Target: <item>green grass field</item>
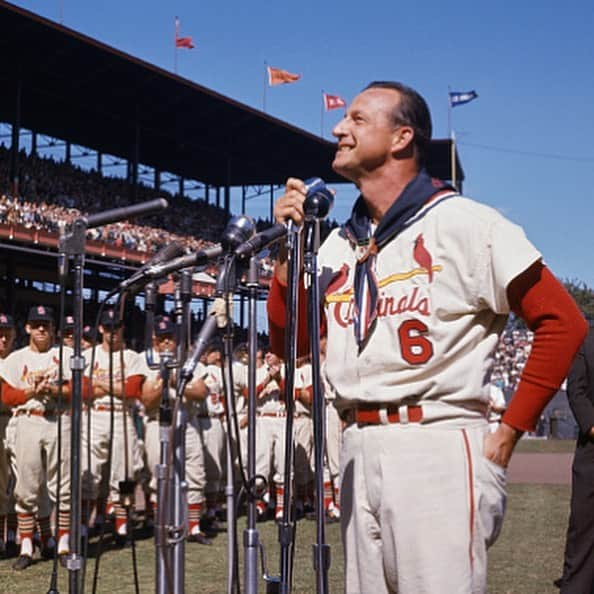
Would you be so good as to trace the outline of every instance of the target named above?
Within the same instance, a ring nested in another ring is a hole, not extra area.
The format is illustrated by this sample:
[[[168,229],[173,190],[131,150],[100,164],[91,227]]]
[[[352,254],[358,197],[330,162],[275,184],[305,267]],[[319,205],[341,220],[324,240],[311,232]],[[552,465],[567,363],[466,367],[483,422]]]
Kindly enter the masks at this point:
[[[569,507],[570,487],[565,485],[509,485],[508,511],[501,536],[489,553],[489,594],[545,594],[558,592],[552,582],[560,575]],[[194,544],[187,544],[186,589],[187,594],[223,594],[226,589],[226,537],[221,533],[210,547]],[[0,561],[0,592],[8,594],[44,594],[48,591],[51,563],[39,562],[25,571],[17,573],[11,569],[12,560]],[[108,551],[101,559],[98,593],[134,593],[131,549]],[[295,575],[293,593],[298,594],[310,594],[315,591],[311,546],[315,539],[315,522],[305,520],[298,522],[295,562]],[[329,579],[331,593],[342,593],[343,564],[339,525],[334,524],[327,527],[327,539],[331,547],[332,561]],[[154,592],[154,549],[152,539],[139,541],[137,548],[140,582],[140,592],[146,594]],[[268,522],[257,526],[266,549],[270,574],[278,574],[278,534],[274,523]],[[68,593],[67,572],[60,568],[59,593]],[[541,448],[531,451],[552,452],[551,447],[559,447],[558,443],[538,442]],[[91,592],[91,579],[94,561],[89,561],[85,592]],[[245,526],[242,518],[239,534],[240,558],[243,558],[242,532]],[[263,582],[259,592],[266,592]]]

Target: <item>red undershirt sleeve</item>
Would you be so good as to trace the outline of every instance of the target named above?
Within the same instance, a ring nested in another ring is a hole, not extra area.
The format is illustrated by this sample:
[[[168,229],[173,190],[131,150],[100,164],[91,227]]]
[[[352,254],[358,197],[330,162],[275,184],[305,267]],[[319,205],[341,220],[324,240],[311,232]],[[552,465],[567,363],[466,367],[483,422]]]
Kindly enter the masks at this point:
[[[543,409],[555,394],[566,376],[573,360],[588,331],[588,326],[583,316],[572,298],[563,286],[540,261],[532,265],[509,284],[507,291],[508,298],[512,311],[526,322],[528,328],[534,332],[532,347],[515,393],[501,421],[521,431],[533,431]]]
[[[142,375],[138,374],[130,376],[126,379],[125,386],[125,397],[133,399],[141,397],[141,393],[142,385],[144,381],[145,377]]]
[[[271,352],[284,359],[285,344],[286,308],[287,286],[280,281],[275,274],[272,279],[267,304],[267,309],[269,321],[269,331]],[[297,331],[297,357],[303,356],[309,354],[309,337],[307,329],[307,296],[302,278],[299,283],[298,294]]]
[[[18,406],[24,404],[26,400],[25,390],[16,388],[4,381],[2,384],[2,401],[5,406],[11,407]]]

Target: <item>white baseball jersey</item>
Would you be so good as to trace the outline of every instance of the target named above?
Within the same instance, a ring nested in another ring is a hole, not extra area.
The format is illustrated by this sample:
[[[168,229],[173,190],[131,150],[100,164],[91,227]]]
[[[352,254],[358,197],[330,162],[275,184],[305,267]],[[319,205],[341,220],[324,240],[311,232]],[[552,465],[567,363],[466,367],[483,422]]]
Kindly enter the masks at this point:
[[[281,401],[281,388],[275,379],[269,382],[257,396],[257,413],[282,413],[285,409],[284,402]],[[260,386],[267,378],[268,374],[268,365],[265,364],[256,369],[256,386]],[[281,367],[281,376],[284,377],[284,367]]]
[[[295,375],[294,390],[297,391],[311,387],[313,382],[312,373],[312,367],[310,363],[306,363],[300,367],[295,369]],[[295,399],[295,414],[302,415],[311,416],[311,407],[303,403],[300,399]]]
[[[199,377],[206,375],[204,382],[208,388],[209,392],[205,400],[197,403],[198,411],[198,415],[219,416],[224,414],[222,369],[216,365],[209,365],[204,368],[204,372]]]
[[[419,402],[423,404],[423,422],[460,418],[484,417],[488,402],[488,373],[493,361],[493,353],[510,309],[505,289],[513,279],[541,257],[519,226],[511,223],[493,209],[463,197],[449,195],[428,204],[417,214],[410,225],[380,251],[376,258],[374,271],[378,285],[377,318],[367,342],[360,352],[353,332],[353,288],[357,250],[335,229],[320,249],[319,258],[320,289],[323,296],[329,337],[325,370],[332,389],[336,392],[338,408],[348,408],[358,402],[388,403],[394,405]]]
[[[23,390],[33,387],[38,379],[45,377],[57,384],[59,376],[59,347],[53,347],[44,353],[37,352],[26,346],[10,354],[2,363],[0,370],[3,379],[14,388]],[[34,396],[21,405],[16,406],[13,410],[33,410],[44,411],[54,409],[57,404],[56,398],[45,396]],[[71,373],[69,367],[69,362],[73,351],[65,346],[63,350],[62,372],[64,381],[71,380]]]
[[[95,347],[95,353],[93,375],[93,382],[98,381],[103,381],[109,385],[109,375],[110,371],[109,352],[101,344]],[[124,380],[134,375],[144,375],[141,356],[131,349],[124,349],[123,353],[124,367],[124,372],[123,376]],[[114,389],[122,381],[120,361],[121,355],[120,351],[113,351],[112,356],[113,380]],[[109,405],[111,401],[110,395],[107,394],[94,400],[95,404]],[[84,353],[86,366],[90,365],[92,358],[92,349],[87,349]],[[87,366],[86,376],[88,377],[88,368]]]
[[[139,353],[139,360],[136,373],[145,376],[146,380],[153,382],[160,378],[160,370],[149,367],[146,358],[146,352]],[[193,402],[189,402],[184,398],[185,409],[189,417],[195,414],[195,407]],[[200,378],[203,374],[203,366],[199,362],[194,374],[194,378]],[[155,407],[149,411],[147,409],[147,415],[153,418],[158,414],[159,404],[158,402]],[[158,351],[154,350],[153,353],[153,361],[156,366],[160,363],[160,355]],[[176,399],[176,389],[170,386],[169,391],[169,397],[172,402]],[[176,372],[172,368],[171,373]]]

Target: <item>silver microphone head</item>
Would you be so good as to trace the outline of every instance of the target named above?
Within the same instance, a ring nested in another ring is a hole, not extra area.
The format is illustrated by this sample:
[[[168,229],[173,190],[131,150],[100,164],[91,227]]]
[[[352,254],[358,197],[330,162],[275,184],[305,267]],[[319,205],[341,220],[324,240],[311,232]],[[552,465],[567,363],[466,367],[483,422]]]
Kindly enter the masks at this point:
[[[325,182],[319,177],[310,178],[304,182],[306,186],[307,193],[303,205],[305,216],[308,216],[322,219],[327,216],[334,203],[334,195],[326,186]]]
[[[256,231],[256,225],[254,221],[251,217],[242,214],[234,216],[230,219],[222,235],[221,244],[228,250],[234,249],[255,235]]]

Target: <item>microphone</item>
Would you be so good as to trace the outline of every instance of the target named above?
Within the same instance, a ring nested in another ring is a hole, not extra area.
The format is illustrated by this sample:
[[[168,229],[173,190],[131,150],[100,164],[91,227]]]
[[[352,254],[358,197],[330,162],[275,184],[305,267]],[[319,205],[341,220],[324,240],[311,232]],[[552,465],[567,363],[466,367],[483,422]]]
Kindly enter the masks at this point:
[[[224,251],[223,246],[219,245],[179,257],[167,262],[147,268],[143,276],[143,281],[155,280],[168,275],[181,269],[203,265],[223,254]]]
[[[306,217],[325,218],[333,205],[334,199],[334,195],[326,186],[325,182],[320,177],[314,177],[305,180],[306,192],[306,197],[303,204],[304,210]],[[256,253],[264,249],[291,231],[294,224],[290,219],[286,225],[279,223],[255,235],[250,239],[237,247],[234,252],[236,256],[242,258],[250,257]]]
[[[325,182],[319,177],[309,178],[305,183],[307,190],[306,197],[303,204],[304,212],[306,217],[313,217],[322,219],[327,216],[334,203],[334,195],[326,186]]]
[[[86,216],[85,219],[87,229],[105,225],[111,223],[120,221],[139,216],[141,216],[166,209],[169,203],[163,198],[158,198],[153,200],[125,207],[107,210],[101,213]]]
[[[286,235],[288,231],[286,224],[279,223],[253,236],[252,238],[238,246],[235,250],[235,255],[240,258],[250,257],[262,250]]]
[[[158,265],[176,258],[184,253],[184,249],[182,245],[176,242],[174,242],[167,245],[157,252],[142,268],[120,283],[118,289],[120,292],[127,291],[131,291],[140,287],[144,282],[147,277],[150,277],[150,271]]]
[[[227,250],[232,250],[251,238],[256,232],[256,228],[254,220],[250,217],[242,214],[234,216],[230,219],[223,233],[221,240],[222,246]]]
[[[180,372],[180,378],[179,391],[182,395],[187,385],[192,379],[195,369],[207,346],[218,328],[223,328],[227,323],[228,318],[227,299],[231,296],[223,294],[225,283],[224,263],[222,264],[219,271],[216,288],[216,294],[220,296],[215,298],[213,305],[194,342],[191,354],[189,355]]]
[[[226,249],[249,239],[255,233],[255,224],[252,218],[244,215],[239,215],[231,218],[223,232],[220,245],[177,257],[183,250],[161,258],[157,262],[156,257],[129,279],[120,284],[120,290],[126,290],[129,284],[147,282],[161,278],[182,269],[203,265],[225,253]]]

